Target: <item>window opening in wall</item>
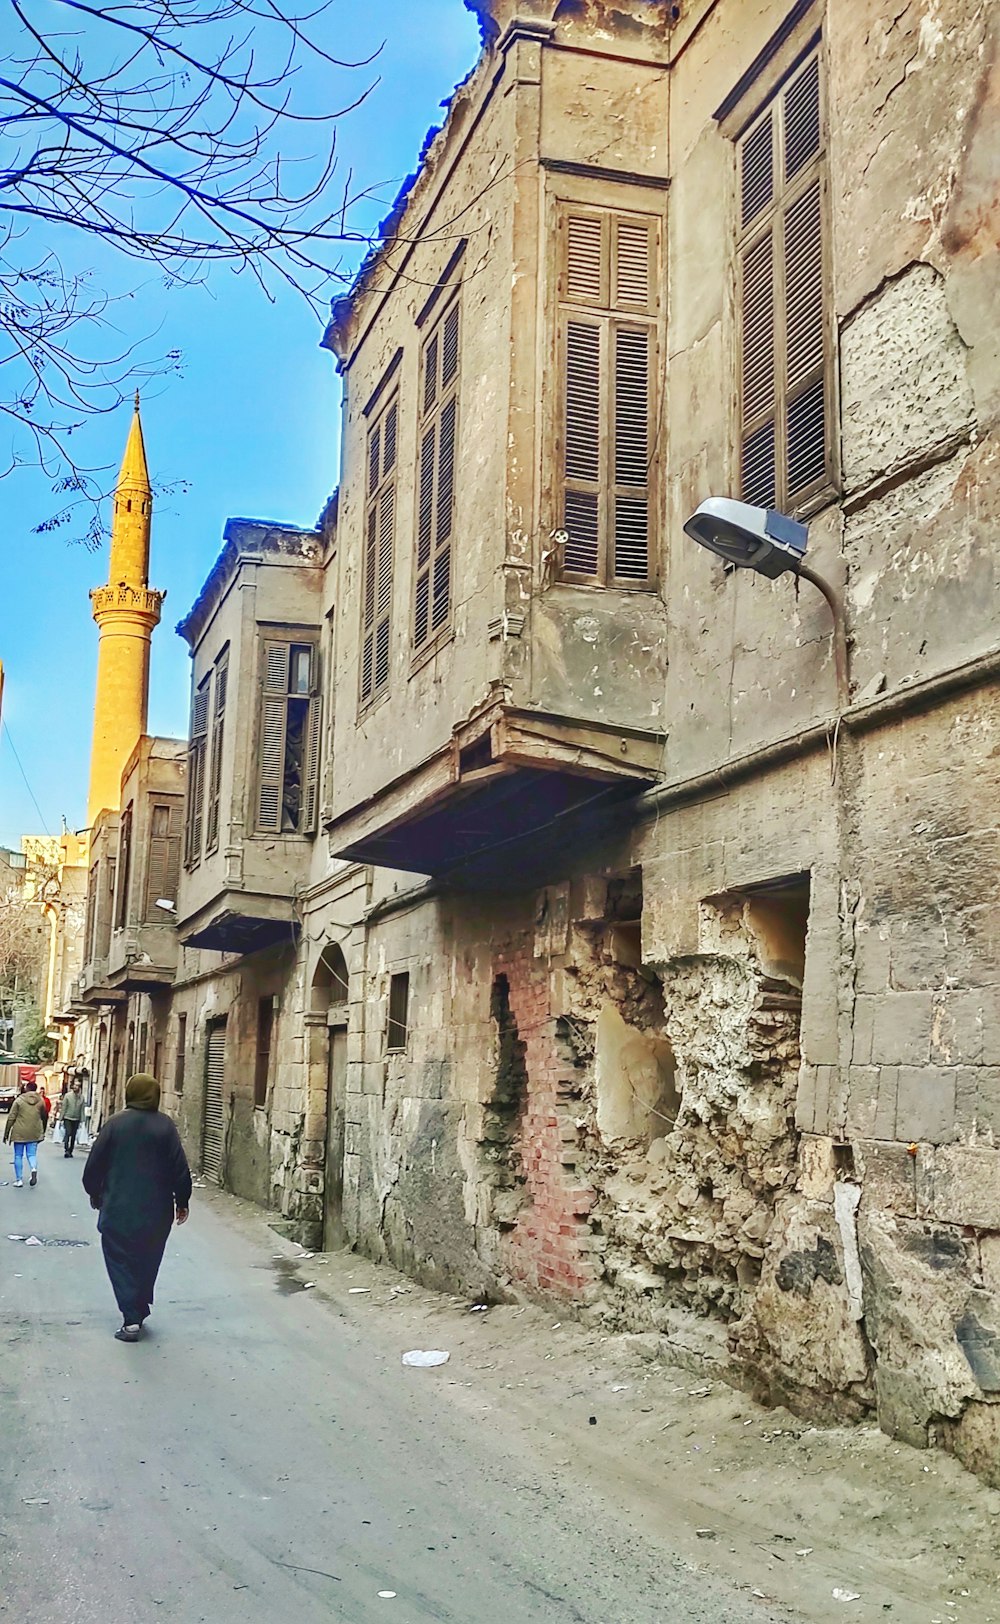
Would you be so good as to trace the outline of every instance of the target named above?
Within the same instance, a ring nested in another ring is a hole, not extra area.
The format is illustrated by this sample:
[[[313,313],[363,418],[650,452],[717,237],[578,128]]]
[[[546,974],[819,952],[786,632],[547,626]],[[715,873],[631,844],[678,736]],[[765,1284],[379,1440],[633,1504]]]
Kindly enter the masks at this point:
[[[129,1021],[126,1057],[126,1080],[135,1073],[136,1035],[135,1023]]]
[[[84,942],[86,963],[92,963],[96,957],[97,925],[99,905],[100,862],[99,860],[91,866],[89,873],[86,906]]]
[[[156,905],[160,900],[176,901],[179,881],[181,845],[181,813],[179,802],[154,803],[151,808],[150,839],[147,876],[145,919],[163,922],[164,914]]]
[[[738,141],[738,207],[737,274],[739,324],[740,492],[746,502],[793,511],[832,484],[832,329],[825,180],[825,146],[820,55],[816,49],[776,93]]]
[[[559,218],[561,416],[559,438],[562,492],[562,527],[566,534],[562,567],[563,578],[585,584],[638,588],[649,587],[655,574],[652,474],[656,436],[656,362],[659,301],[659,223],[656,218],[566,205]]]
[[[387,1052],[405,1050],[407,1042],[408,1028],[409,974],[404,972],[391,975],[390,983],[386,1043]]]
[[[311,997],[311,1011],[316,1014],[326,1014],[331,1007],[347,1004],[349,996],[347,964],[342,950],[337,943],[328,943],[322,951],[313,979]]]
[[[206,849],[211,852],[218,845],[220,822],[220,803],[224,729],[228,682],[228,650],[216,661],[211,750],[211,762],[209,776],[206,836]]]
[[[388,689],[390,674],[390,642],[394,553],[395,487],[398,426],[398,395],[390,401],[369,431],[367,442],[367,483],[362,600],[362,630],[359,697],[363,706]]]
[[[210,672],[193,693],[188,756],[188,791],[186,825],[185,860],[190,867],[201,861],[203,839],[205,776],[211,677]]]
[[[745,924],[754,939],[761,966],[770,979],[784,982],[801,991],[804,981],[806,949],[810,904],[810,876],[803,874],[752,887],[743,892]]]
[[[119,882],[116,921],[117,927],[124,927],[128,918],[128,907],[131,878],[132,843],[132,804],[123,811],[121,818],[119,840]]]
[[[153,1075],[158,1082],[162,1082],[161,1072],[162,1058],[162,1043],[159,1041],[154,1042],[153,1065]]]
[[[177,1044],[175,1063],[174,1084],[175,1092],[179,1095],[183,1094],[186,1065],[187,1029],[187,1016],[185,1012],[178,1015]]]
[[[257,1028],[254,1091],[254,1103],[256,1108],[264,1108],[267,1102],[267,1098],[274,1019],[274,1000],[273,996],[259,998],[257,1008]]]
[[[421,351],[421,401],[413,642],[418,651],[450,621],[452,555],[458,410],[460,321],[459,304],[456,298],[434,327]]]
[[[314,830],[317,812],[321,702],[318,687],[318,652],[315,644],[265,641],[263,652],[263,678],[257,807],[257,830],[301,834]]]
[[[142,1071],[146,1070],[148,1049],[148,1023],[144,1021],[139,1024],[138,1035],[138,1045],[136,1059],[136,1069]]]

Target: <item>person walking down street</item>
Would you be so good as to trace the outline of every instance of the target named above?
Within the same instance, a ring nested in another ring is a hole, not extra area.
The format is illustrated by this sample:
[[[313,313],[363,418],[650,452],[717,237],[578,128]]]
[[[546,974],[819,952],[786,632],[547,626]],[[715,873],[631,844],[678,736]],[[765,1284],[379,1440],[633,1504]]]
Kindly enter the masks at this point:
[[[15,1178],[15,1187],[23,1187],[23,1165],[26,1156],[30,1172],[29,1184],[33,1187],[37,1184],[37,1146],[44,1138],[48,1120],[48,1114],[43,1096],[39,1094],[36,1083],[30,1080],[15,1101],[8,1114],[4,1132],[4,1142],[13,1144]]]
[[[68,1158],[72,1157],[84,1110],[84,1103],[80,1082],[74,1081],[63,1096],[60,1107],[60,1120],[63,1125],[63,1136],[64,1156]]]
[[[83,1174],[83,1186],[99,1216],[98,1225],[107,1272],[124,1322],[114,1334],[119,1341],[138,1342],[143,1325],[152,1308],[155,1283],[171,1227],[187,1220],[193,1182],[176,1125],[159,1110],[160,1086],[150,1074],[140,1073],[129,1078],[125,1090],[126,1108],[112,1116],[100,1130],[89,1153]]]

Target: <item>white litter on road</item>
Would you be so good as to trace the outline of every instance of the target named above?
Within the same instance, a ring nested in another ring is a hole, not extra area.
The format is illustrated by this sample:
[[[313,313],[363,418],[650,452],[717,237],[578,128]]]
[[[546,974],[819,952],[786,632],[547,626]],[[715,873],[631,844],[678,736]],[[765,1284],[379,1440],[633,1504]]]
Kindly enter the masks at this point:
[[[832,1592],[833,1599],[846,1603],[854,1602],[861,1599],[860,1594],[843,1588],[837,1587]]]
[[[388,1590],[379,1591],[377,1596],[381,1599],[395,1599],[397,1594],[396,1592]]]
[[[439,1350],[412,1350],[402,1354],[402,1362],[404,1366],[419,1368],[431,1368],[443,1365],[448,1362],[450,1355],[447,1351]]]
[[[361,1294],[370,1294],[372,1288],[349,1288],[348,1294],[354,1295]]]

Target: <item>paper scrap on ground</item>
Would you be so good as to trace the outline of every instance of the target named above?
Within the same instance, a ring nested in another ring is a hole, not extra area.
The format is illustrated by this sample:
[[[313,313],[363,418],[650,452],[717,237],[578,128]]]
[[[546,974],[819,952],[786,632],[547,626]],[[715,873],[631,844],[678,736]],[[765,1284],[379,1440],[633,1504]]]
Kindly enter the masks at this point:
[[[406,1366],[418,1368],[431,1368],[443,1365],[449,1360],[451,1354],[442,1350],[412,1350],[402,1354],[402,1363]]]
[[[377,1596],[381,1599],[395,1599],[397,1594],[396,1592],[387,1590],[379,1591]]]
[[[27,1238],[25,1242],[26,1245],[40,1246],[44,1243],[40,1239],[33,1235]]]
[[[28,1506],[46,1506],[50,1504],[49,1498],[29,1498],[23,1500],[23,1503]]]
[[[833,1598],[841,1602],[854,1602],[861,1599],[860,1594],[840,1587],[834,1589],[832,1593]]]
[[[370,1294],[372,1288],[349,1288],[349,1294],[355,1295],[356,1294]]]

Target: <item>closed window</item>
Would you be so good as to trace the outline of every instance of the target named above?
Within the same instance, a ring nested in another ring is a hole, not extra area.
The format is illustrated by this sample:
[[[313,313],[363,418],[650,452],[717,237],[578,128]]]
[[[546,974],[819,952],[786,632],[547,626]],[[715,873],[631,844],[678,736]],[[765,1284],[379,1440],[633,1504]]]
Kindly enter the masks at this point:
[[[367,442],[367,488],[363,569],[361,658],[360,667],[360,702],[365,705],[388,689],[390,673],[390,642],[393,580],[398,422],[398,397],[393,397],[369,431]]]
[[[228,651],[216,661],[211,738],[211,757],[208,782],[208,796],[206,838],[206,850],[210,852],[216,848],[219,840],[223,742],[228,682]]]
[[[262,1108],[266,1106],[269,1077],[274,1018],[274,1000],[271,996],[258,999],[257,1014],[257,1032],[255,1066],[254,1101],[255,1107]]]
[[[174,1086],[176,1094],[183,1094],[186,1068],[187,1032],[187,1013],[180,1013],[178,1017],[177,1042],[174,1077]]]
[[[147,873],[145,919],[162,923],[167,921],[168,912],[156,906],[161,900],[176,903],[180,869],[181,817],[180,803],[153,803],[151,807],[151,826]]]
[[[424,344],[421,356],[420,417],[415,592],[413,639],[417,652],[448,624],[450,618],[458,405],[460,318],[458,300],[454,301],[438,322]]]
[[[649,587],[655,574],[653,467],[656,433],[657,316],[659,307],[659,227],[654,217],[564,206],[560,220],[559,334],[561,407],[559,445],[564,545],[562,572],[565,579],[586,584],[632,588]]]
[[[300,834],[314,830],[318,795],[320,724],[320,700],[318,690],[318,656],[315,644],[265,640],[263,647],[263,664],[258,773],[256,827],[260,831]]]
[[[129,894],[131,882],[132,848],[132,804],[123,810],[120,823],[118,871],[119,881],[115,923],[118,928],[124,927],[128,920]]]
[[[408,1030],[409,974],[404,972],[391,975],[390,983],[386,1043],[387,1051],[400,1051],[406,1049]]]
[[[84,937],[85,943],[85,962],[92,963],[96,956],[98,910],[99,906],[100,862],[96,861],[90,868],[87,893]]]
[[[738,141],[738,254],[740,489],[743,500],[758,506],[795,510],[832,483],[832,354],[825,187],[825,154],[820,57],[815,51],[768,103]]]
[[[188,754],[188,792],[185,849],[185,862],[192,867],[200,861],[203,844],[205,776],[211,677],[209,672],[193,693]]]

